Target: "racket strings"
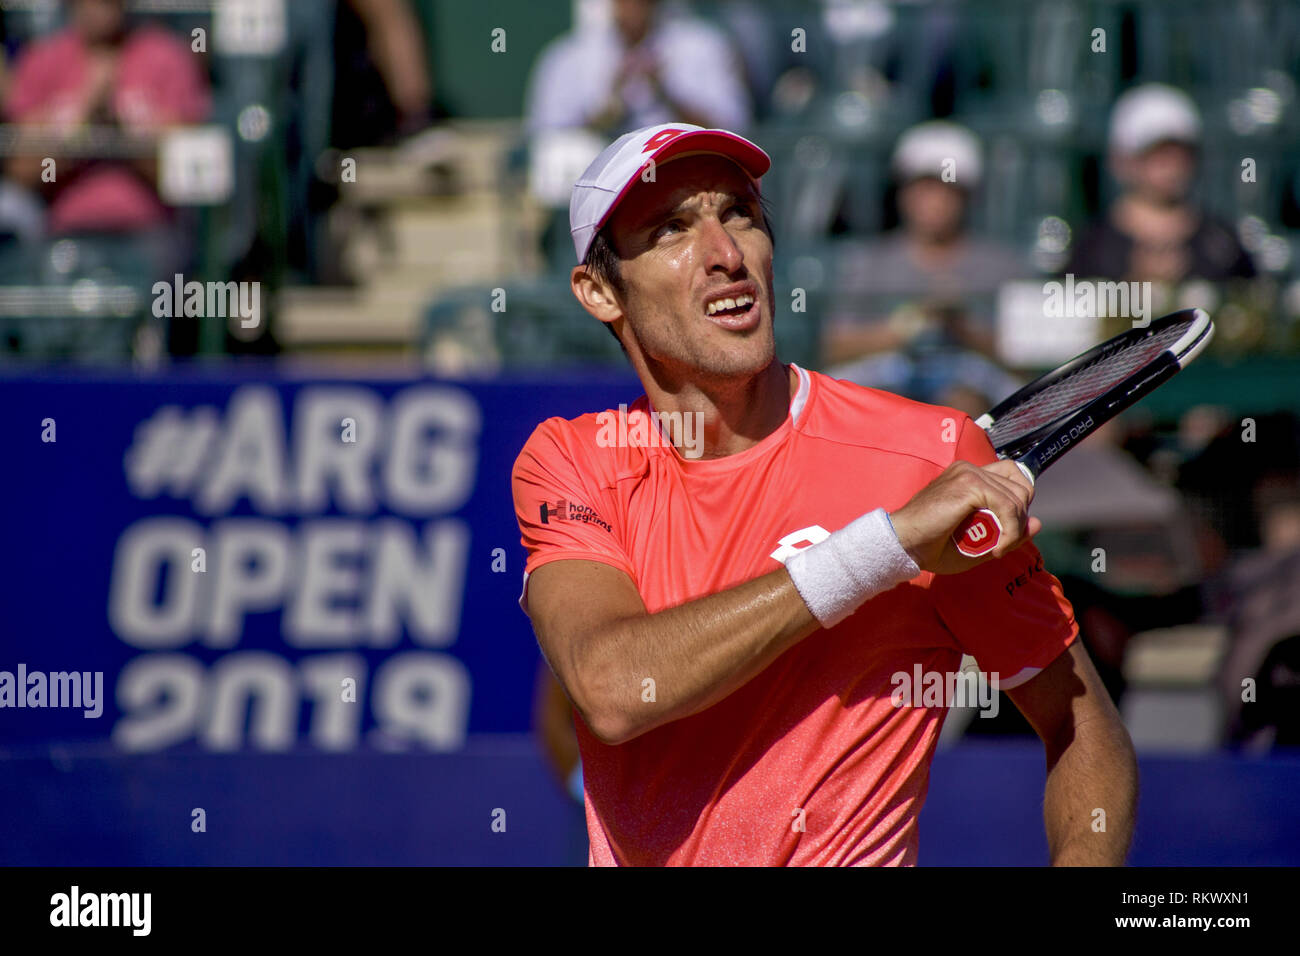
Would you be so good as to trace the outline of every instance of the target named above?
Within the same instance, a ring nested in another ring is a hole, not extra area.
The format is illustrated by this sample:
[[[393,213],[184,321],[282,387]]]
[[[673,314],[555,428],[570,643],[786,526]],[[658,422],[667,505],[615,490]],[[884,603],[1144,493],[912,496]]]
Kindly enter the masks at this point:
[[[1148,364],[1177,341],[1187,330],[1190,323],[1175,323],[1154,334],[1126,343],[1097,357],[1094,361],[1049,384],[998,418],[987,430],[994,448],[1003,448],[1076,411],[1122,382],[1134,372]]]

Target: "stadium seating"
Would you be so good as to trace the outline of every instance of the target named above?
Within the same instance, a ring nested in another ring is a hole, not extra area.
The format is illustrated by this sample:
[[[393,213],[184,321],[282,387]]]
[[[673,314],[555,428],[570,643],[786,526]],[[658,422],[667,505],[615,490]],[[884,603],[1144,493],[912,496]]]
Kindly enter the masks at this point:
[[[792,2],[765,3],[746,11],[748,29],[764,30],[774,72],[801,66],[815,83],[810,101],[796,111],[760,97],[753,135],[775,158],[764,189],[773,206],[780,269],[799,259],[806,275],[817,255],[824,284],[836,282],[836,237],[873,235],[888,227],[889,158],[896,138],[908,126],[945,110],[981,135],[988,160],[986,181],[971,212],[974,228],[1032,254],[1044,224],[1063,222],[1076,228],[1115,195],[1105,156],[1109,107],[1120,90],[1153,78],[1185,85],[1204,112],[1203,190],[1213,211],[1254,239],[1261,269],[1285,283],[1300,261],[1300,166],[1292,153],[1300,122],[1295,76],[1300,60],[1300,10],[1280,0],[1260,0],[1238,10],[1202,0],[1184,4],[1106,0],[1065,0],[812,5]],[[233,53],[210,47],[215,122],[229,131],[234,147],[234,193],[229,202],[197,211],[195,273],[202,279],[255,274],[271,291],[311,283],[327,226],[308,200],[329,135],[331,1],[286,5],[285,43],[274,53]],[[527,212],[505,226],[509,250],[492,263],[499,281],[472,267],[432,268],[429,261],[464,261],[451,230],[422,225],[408,232],[435,245],[414,255],[399,237],[396,260],[426,263],[423,290],[416,275],[374,266],[359,272],[355,294],[331,299],[328,341],[384,342],[391,349],[425,348],[420,316],[453,312],[467,284],[493,289],[506,282],[544,300],[548,273],[562,278],[568,270],[567,232],[562,221],[546,234],[552,241],[543,248],[521,187],[518,121],[510,120],[477,170],[486,178],[471,190]],[[418,5],[439,85],[466,118],[519,113],[529,63],[565,19],[515,3],[472,21],[485,29],[492,15],[531,25],[511,34],[509,64],[467,54],[456,38],[462,25],[439,6]],[[581,343],[561,318],[570,305],[563,298],[510,318],[508,339],[531,345],[498,353],[504,365],[573,352],[597,362],[622,357]],[[211,3],[135,0],[130,7],[188,37],[194,29],[213,30]],[[58,25],[57,7],[33,3],[5,12],[9,50]],[[10,316],[9,354],[75,354],[96,338],[93,331],[58,348]],[[383,222],[452,216],[453,202],[419,206],[410,193],[374,207]],[[287,297],[290,347],[314,347],[308,308],[321,297],[310,289]],[[809,362],[816,358],[806,320],[779,331]],[[706,0],[695,9],[725,26],[738,22],[736,5]],[[223,349],[223,329],[204,328],[203,350]],[[504,216],[475,199],[483,227]],[[1272,306],[1277,327],[1290,319],[1281,293]],[[1241,162],[1253,158],[1255,181],[1242,182]],[[307,259],[291,264],[290,242],[303,246]],[[103,354],[119,354],[130,336],[118,336]],[[479,119],[453,125],[479,138]],[[403,319],[385,326],[397,300]]]

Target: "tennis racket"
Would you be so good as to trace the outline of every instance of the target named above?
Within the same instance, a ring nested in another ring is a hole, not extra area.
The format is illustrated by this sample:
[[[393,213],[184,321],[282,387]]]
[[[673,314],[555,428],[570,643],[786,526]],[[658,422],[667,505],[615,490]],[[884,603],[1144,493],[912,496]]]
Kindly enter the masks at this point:
[[[1013,460],[1030,482],[1090,433],[1157,388],[1192,361],[1209,342],[1215,329],[1206,312],[1189,308],[1152,321],[1147,327],[1130,329],[1080,355],[1020,389],[975,421],[985,430],[999,458]],[[982,508],[960,524],[951,538],[959,552],[972,558],[985,555],[997,546],[1003,529],[992,511]]]

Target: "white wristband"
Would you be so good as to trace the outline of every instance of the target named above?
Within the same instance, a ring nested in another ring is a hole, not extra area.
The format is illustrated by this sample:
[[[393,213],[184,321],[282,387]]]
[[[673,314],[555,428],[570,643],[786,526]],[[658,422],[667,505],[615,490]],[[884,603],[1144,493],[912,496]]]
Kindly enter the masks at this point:
[[[844,620],[868,599],[916,576],[921,571],[901,545],[886,510],[879,508],[861,516],[820,542],[799,551],[784,563],[801,597],[823,627],[830,628]]]

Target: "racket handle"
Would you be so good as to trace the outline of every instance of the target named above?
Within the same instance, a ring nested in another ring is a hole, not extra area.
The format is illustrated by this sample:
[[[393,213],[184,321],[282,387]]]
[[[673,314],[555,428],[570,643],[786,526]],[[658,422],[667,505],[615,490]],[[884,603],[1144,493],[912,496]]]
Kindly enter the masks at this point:
[[[982,509],[974,513],[959,525],[952,537],[952,541],[959,552],[968,557],[979,557],[989,553],[997,546],[1002,534],[1002,528],[996,516],[991,510]]]
[[[952,537],[952,541],[959,552],[968,557],[979,557],[987,554],[997,547],[1002,535],[1002,528],[995,514],[989,509],[979,509],[959,525]],[[1035,474],[1023,461],[1014,462],[1032,487],[1036,482]]]

